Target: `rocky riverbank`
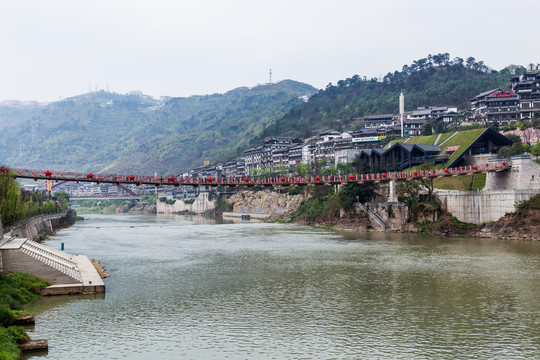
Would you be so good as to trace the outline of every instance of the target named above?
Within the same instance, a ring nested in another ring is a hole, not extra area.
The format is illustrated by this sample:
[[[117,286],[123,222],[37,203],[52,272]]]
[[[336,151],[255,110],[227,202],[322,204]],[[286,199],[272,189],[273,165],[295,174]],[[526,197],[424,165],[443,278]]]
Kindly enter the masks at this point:
[[[495,238],[530,240],[540,240],[540,201],[537,197],[521,205],[515,213],[509,214],[497,221],[482,225],[463,223],[451,215],[435,208],[431,213],[427,207],[422,214],[414,221],[410,220],[407,206],[384,203],[369,205],[370,209],[380,215],[387,225],[385,230],[359,208],[347,211],[331,203],[310,204],[311,208],[303,209],[304,203],[311,196],[304,194],[290,195],[286,193],[282,194],[265,190],[260,192],[240,191],[232,196],[228,200],[235,212],[258,213],[273,214],[265,221],[274,222],[293,222],[323,228],[330,228],[336,230],[366,232],[364,231],[387,231],[409,233],[424,233],[443,236]],[[323,208],[317,216],[309,216],[316,211],[315,206]]]

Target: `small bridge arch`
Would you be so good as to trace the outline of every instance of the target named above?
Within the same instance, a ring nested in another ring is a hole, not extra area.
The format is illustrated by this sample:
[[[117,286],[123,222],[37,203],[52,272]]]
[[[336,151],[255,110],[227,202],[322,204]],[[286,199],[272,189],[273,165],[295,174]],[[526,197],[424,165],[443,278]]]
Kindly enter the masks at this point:
[[[140,197],[140,195],[134,192],[125,186],[119,183],[114,183],[112,184],[123,190],[131,196],[134,197]],[[71,181],[61,181],[63,182],[59,182],[53,185],[52,188],[53,189]]]

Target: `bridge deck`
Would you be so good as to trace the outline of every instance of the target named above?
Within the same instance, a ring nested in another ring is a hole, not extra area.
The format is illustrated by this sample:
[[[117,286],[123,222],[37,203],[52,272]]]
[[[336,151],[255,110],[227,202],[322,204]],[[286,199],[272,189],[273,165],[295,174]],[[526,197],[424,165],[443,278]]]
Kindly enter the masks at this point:
[[[403,181],[468,175],[476,173],[497,172],[510,170],[512,165],[504,162],[444,169],[435,169],[403,172],[403,171],[383,173],[359,174],[344,176],[276,177],[231,177],[214,179],[210,177],[206,178],[200,178],[173,176],[145,176],[102,174],[62,172],[56,172],[10,168],[0,168],[0,172],[12,174],[14,177],[41,180],[65,181],[120,184],[167,186],[190,186],[194,187],[203,186],[216,187],[220,186],[231,187],[251,187],[258,186],[262,187],[311,186],[347,184],[358,184],[374,182]]]

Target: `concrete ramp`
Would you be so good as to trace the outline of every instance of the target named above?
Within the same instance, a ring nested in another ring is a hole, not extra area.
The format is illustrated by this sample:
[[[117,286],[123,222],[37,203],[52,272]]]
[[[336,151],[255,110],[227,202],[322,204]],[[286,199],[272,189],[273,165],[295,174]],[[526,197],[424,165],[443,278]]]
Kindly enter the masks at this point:
[[[62,251],[57,250],[51,247],[30,240],[26,240],[21,246],[20,251],[40,261],[75,280],[78,284],[82,282],[82,277],[76,261],[74,261],[72,256]]]
[[[81,255],[72,255],[37,242],[22,238],[12,238],[7,241],[2,242],[0,249],[0,257],[2,260],[2,269],[5,273],[9,271],[16,272],[25,272],[35,275],[52,283],[52,285],[39,291],[43,295],[75,294],[90,293],[105,293],[105,287],[104,283],[89,259],[85,256]]]

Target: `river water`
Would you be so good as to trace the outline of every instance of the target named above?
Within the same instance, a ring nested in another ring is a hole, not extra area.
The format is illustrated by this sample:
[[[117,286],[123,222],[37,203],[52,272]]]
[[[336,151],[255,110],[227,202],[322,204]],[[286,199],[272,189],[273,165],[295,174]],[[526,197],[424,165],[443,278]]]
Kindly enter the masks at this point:
[[[342,233],[289,224],[243,223],[220,223],[195,217],[130,215],[89,215],[73,229],[61,231],[46,244],[58,248],[63,241],[67,252],[95,257],[105,264],[112,277],[106,279],[106,296],[71,296],[43,298],[32,304],[30,310],[36,313],[37,323],[30,337],[49,339],[50,352],[30,358],[73,359],[525,359],[540,358],[540,244],[479,239],[453,239],[397,234],[371,233]]]

